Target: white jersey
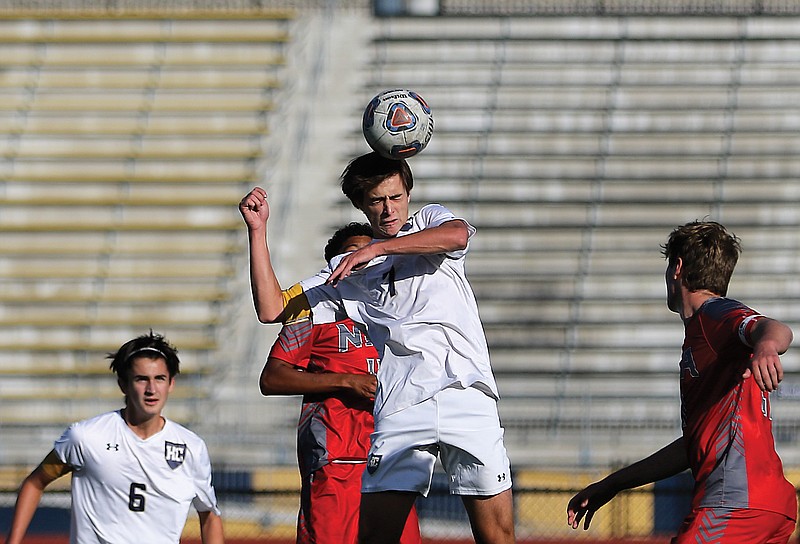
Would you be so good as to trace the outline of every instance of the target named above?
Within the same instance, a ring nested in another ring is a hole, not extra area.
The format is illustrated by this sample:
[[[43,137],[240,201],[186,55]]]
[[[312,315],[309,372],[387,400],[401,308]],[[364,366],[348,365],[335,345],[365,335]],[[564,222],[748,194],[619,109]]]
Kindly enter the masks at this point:
[[[198,512],[212,511],[219,515],[215,493],[211,483],[211,464],[205,443],[199,436],[169,419],[160,432],[146,439],[139,438],[126,424],[119,410],[72,424],[55,444],[55,450],[61,461],[73,467],[72,486],[72,503],[71,544],[178,543],[192,504]]]
[[[491,369],[486,341],[475,298],[465,274],[464,261],[467,250],[444,254],[422,255],[394,255],[377,258],[334,287],[322,284],[321,279],[334,269],[341,257],[333,259],[329,270],[301,283],[311,306],[313,319],[317,320],[316,309],[327,306],[332,301],[339,301],[352,319],[366,325],[369,337],[378,350],[381,358],[375,405],[375,419],[386,416],[427,399],[448,386],[475,387],[494,398],[498,398],[497,388]],[[439,204],[429,204],[413,215],[401,229],[398,236],[402,236],[440,225],[456,218],[449,210]],[[470,237],[475,233],[475,228],[467,224]]]

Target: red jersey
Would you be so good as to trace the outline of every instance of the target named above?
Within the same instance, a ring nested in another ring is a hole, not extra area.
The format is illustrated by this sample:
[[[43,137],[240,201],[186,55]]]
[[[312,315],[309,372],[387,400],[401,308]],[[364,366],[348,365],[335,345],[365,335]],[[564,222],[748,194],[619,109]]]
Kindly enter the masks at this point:
[[[370,435],[374,428],[372,409],[374,402],[348,395],[325,394],[304,396],[298,431],[298,457],[301,473],[307,474],[331,462],[365,462],[370,445]],[[379,358],[377,352],[366,336],[350,319],[335,322],[312,325],[310,319],[284,325],[269,355],[308,372],[317,373],[327,372],[356,374],[377,373]]]
[[[753,326],[762,315],[734,300],[723,298],[713,298],[706,301],[686,323],[682,358],[680,364],[680,382],[683,432],[695,485],[692,508],[758,509],[779,513],[796,520],[797,512],[795,489],[784,477],[782,462],[776,452],[772,433],[769,394],[760,390],[753,377],[744,380],[742,376],[752,355],[750,335]]]

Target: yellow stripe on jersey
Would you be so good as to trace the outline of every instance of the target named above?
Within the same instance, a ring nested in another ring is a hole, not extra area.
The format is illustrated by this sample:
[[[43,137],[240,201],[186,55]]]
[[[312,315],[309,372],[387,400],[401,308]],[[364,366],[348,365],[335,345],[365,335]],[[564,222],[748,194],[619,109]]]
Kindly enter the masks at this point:
[[[283,316],[283,324],[289,324],[305,319],[309,319],[311,315],[310,305],[301,285],[298,283],[291,287],[282,291],[284,309]]]
[[[56,450],[51,450],[51,451],[40,464],[39,468],[50,480],[54,480],[72,471],[72,466],[67,465],[61,461],[55,451]]]

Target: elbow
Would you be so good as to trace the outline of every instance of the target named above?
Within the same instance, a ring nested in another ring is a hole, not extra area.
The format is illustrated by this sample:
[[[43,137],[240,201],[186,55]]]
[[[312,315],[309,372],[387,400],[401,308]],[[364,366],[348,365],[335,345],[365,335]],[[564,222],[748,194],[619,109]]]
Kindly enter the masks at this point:
[[[469,232],[466,225],[462,222],[461,223],[459,228],[453,229],[451,241],[451,251],[460,251],[466,249],[469,241]]]
[[[273,393],[273,389],[270,382],[267,368],[268,362],[262,371],[259,381],[259,387],[260,393],[264,396],[268,396]]]
[[[257,318],[261,324],[269,324],[282,323],[283,313],[281,312],[268,311],[257,308],[256,311]]]
[[[469,235],[465,229],[464,231],[457,241],[457,247],[456,249],[460,251],[466,249],[468,244],[469,239]]]
[[[270,383],[268,377],[262,373],[259,383],[259,387],[260,393],[264,396],[268,396],[273,394],[274,390]]]
[[[259,323],[264,324],[274,324],[278,322],[275,318],[262,314],[258,314],[258,319]]]
[[[262,370],[259,380],[259,389],[262,395],[267,396],[284,394],[281,373],[282,365],[279,360],[269,358]]]

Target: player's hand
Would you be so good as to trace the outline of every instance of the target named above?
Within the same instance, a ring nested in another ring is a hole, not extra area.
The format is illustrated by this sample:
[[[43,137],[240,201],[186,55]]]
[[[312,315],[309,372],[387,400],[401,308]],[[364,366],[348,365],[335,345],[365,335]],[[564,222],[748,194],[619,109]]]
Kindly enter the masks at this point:
[[[374,243],[356,250],[342,257],[337,266],[326,281],[326,283],[335,286],[343,279],[347,278],[353,271],[361,268],[374,258],[379,256],[378,249],[378,243]]]
[[[581,520],[584,520],[583,529],[587,530],[596,511],[611,500],[617,494],[601,481],[590,485],[572,497],[567,506],[568,525],[575,529],[579,527]]]
[[[743,375],[745,379],[752,376],[761,390],[767,392],[775,391],[783,378],[783,370],[780,355],[787,351],[793,339],[793,334],[791,328],[779,321],[768,318],[763,318],[757,320],[750,334],[753,351],[749,364],[749,368],[744,371]]]
[[[356,396],[367,399],[374,399],[377,386],[377,377],[371,374],[353,374],[351,377],[350,383],[352,391]]]
[[[267,200],[267,193],[262,187],[255,187],[239,202],[239,209],[245,222],[250,229],[257,229],[265,226],[269,217],[270,212]]]
[[[761,390],[767,392],[775,391],[783,378],[783,370],[781,360],[776,350],[764,345],[765,343],[759,343],[755,349],[748,368],[746,368],[742,378],[747,379],[752,375]]]

